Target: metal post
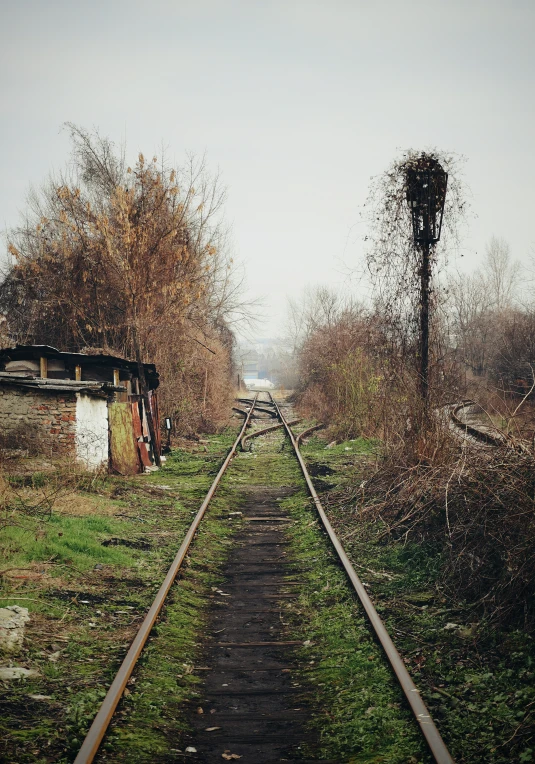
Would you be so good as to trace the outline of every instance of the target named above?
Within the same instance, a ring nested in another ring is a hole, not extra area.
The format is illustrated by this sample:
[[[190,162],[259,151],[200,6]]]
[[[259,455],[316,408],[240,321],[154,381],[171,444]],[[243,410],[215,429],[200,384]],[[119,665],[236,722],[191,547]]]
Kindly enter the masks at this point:
[[[429,383],[429,305],[430,279],[430,245],[427,240],[422,245],[421,284],[420,307],[420,380],[422,399],[427,403]]]

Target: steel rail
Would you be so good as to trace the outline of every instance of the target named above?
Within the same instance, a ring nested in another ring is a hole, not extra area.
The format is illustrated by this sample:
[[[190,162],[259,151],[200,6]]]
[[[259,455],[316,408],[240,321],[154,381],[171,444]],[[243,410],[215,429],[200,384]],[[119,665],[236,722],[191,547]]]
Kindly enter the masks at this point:
[[[245,431],[249,424],[258,396],[258,392],[251,401],[251,406],[246,416],[239,434],[212,484],[187,533],[150,608],[133,641],[106,695],[73,764],[88,764],[93,761],[129,679],[154,624],[162,608],[168,593],[177,575],[199,525],[222,477],[236,451]]]
[[[479,429],[463,421],[458,415],[462,409],[475,404],[473,401],[463,401],[455,406],[450,412],[451,420],[455,426],[462,430],[467,434],[480,441],[496,446],[501,446],[508,445],[507,438],[497,431],[496,435]]]
[[[244,444],[250,439],[267,433],[273,430],[284,427],[284,425],[281,421],[281,423],[264,428],[245,435],[242,439],[241,444],[242,449],[244,448]],[[301,420],[300,418],[296,418],[289,423],[291,425],[299,423]]]
[[[269,414],[271,417],[276,418],[277,414],[272,411],[263,407],[262,404],[269,404],[265,401],[260,401],[258,406],[256,406],[256,410],[265,413]],[[242,403],[247,403],[251,401],[251,399],[241,398],[237,398],[235,402]],[[257,392],[263,392],[262,390]]]
[[[323,525],[354,588],[391,665],[437,764],[453,764],[453,760],[442,739],[426,706],[420,696],[420,692],[415,685],[408,672],[382,621],[334,531],[319,499],[292,431],[273,396],[270,396],[284,425],[295,452],[312,498]]]
[[[296,440],[297,445],[299,446],[303,439],[307,437],[314,432],[320,430],[326,426],[323,424],[319,424],[308,428],[302,432],[297,435]],[[290,422],[287,423],[291,426],[293,424]]]

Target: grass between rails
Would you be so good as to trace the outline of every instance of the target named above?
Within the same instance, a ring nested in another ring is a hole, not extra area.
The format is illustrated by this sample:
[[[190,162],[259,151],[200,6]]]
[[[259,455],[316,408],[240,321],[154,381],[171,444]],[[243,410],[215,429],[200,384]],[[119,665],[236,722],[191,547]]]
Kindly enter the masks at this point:
[[[307,643],[298,658],[310,668],[303,673],[303,683],[316,711],[312,724],[322,735],[321,750],[310,750],[310,755],[337,757],[341,761],[426,762],[418,731],[403,703],[399,689],[390,675],[357,604],[353,598],[312,513],[296,461],[282,435],[276,433],[255,441],[251,452],[238,455],[225,477],[191,552],[190,563],[178,587],[174,589],[162,620],[136,671],[135,681],[108,736],[100,760],[112,762],[131,761],[134,753],[137,761],[175,761],[181,754],[180,734],[185,728],[185,702],[198,699],[198,680],[192,669],[200,653],[200,641],[212,585],[219,582],[217,571],[231,545],[231,536],[240,521],[230,524],[225,510],[238,506],[240,491],[251,486],[298,487],[295,495],[286,501],[296,520],[292,538],[294,551],[307,570],[312,566],[316,572],[303,587],[297,606],[288,608],[286,622],[293,637]],[[323,557],[320,567],[314,564]]]
[[[278,432],[254,441],[247,463],[243,458],[235,463],[233,474],[236,480],[257,485],[266,484],[296,487],[296,493],[280,501],[281,506],[289,511],[295,521],[288,531],[295,561],[307,571],[306,581],[299,590],[299,598],[287,606],[285,618],[290,638],[302,640],[304,646],[297,651],[298,662],[307,669],[302,671],[302,679],[314,711],[311,725],[320,736],[319,750],[309,750],[309,755],[347,762],[370,762],[412,763],[429,761],[417,726],[404,702],[401,691],[386,664],[358,602],[351,592],[344,574],[334,557],[330,543],[321,530],[290,443]],[[369,453],[372,447],[366,441],[358,441],[359,452]],[[347,458],[346,446],[335,451],[340,457]]]
[[[78,490],[61,499],[61,513],[54,512],[48,523],[27,518],[22,523],[4,529],[1,542],[5,575],[1,578],[0,605],[17,604],[29,608],[31,620],[27,627],[24,651],[10,660],[6,655],[2,663],[38,670],[40,676],[20,682],[9,681],[3,688],[0,712],[0,760],[16,764],[72,761],[84,735],[140,623],[157,590],[189,524],[236,434],[228,431],[211,439],[205,453],[176,452],[169,460],[164,471],[129,479],[106,477],[91,487],[97,494]],[[80,515],[69,514],[69,505]],[[191,593],[192,608],[197,605]],[[162,686],[167,681],[163,671]]]
[[[384,527],[358,519],[354,508],[340,503],[338,489],[351,484],[357,484],[366,477],[367,461],[362,441],[350,441],[328,450],[321,438],[312,438],[303,449],[303,454],[312,471],[324,477],[315,477],[315,482],[323,492],[322,499],[335,528],[405,661],[456,762],[502,764],[513,761],[526,762],[535,760],[535,645],[530,635],[517,629],[495,629],[483,622],[475,606],[457,599],[443,587],[440,545],[405,543],[381,537]]]

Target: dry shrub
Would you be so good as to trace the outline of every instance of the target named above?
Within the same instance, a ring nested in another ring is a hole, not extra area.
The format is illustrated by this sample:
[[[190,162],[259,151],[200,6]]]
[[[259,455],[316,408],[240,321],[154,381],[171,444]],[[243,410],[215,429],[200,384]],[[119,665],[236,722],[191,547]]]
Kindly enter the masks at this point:
[[[17,527],[26,529],[47,521],[51,515],[56,493],[54,490],[46,491],[30,491],[22,487],[14,486],[5,474],[0,474],[0,532],[10,527]]]
[[[232,357],[232,336],[220,332],[207,336],[205,331],[197,337],[191,334],[186,337],[178,331],[169,335],[170,341],[157,343],[154,349],[154,359],[160,374],[159,403],[162,414],[172,417],[175,431],[188,437],[198,432],[214,432],[227,422],[233,403],[234,393],[232,385],[233,374]]]
[[[14,451],[0,447],[0,529],[11,526],[28,527],[48,521],[54,510],[76,514],[77,507],[81,514],[89,512],[88,506],[91,502],[93,513],[98,502],[87,494],[100,493],[107,476],[107,470],[87,471],[77,462],[64,458],[55,458],[45,462],[42,458],[31,458],[26,452]]]
[[[467,379],[466,397],[476,402],[483,412],[486,419],[506,433],[509,437],[533,443],[535,439],[535,403],[534,392],[529,385],[523,393],[508,388],[487,378]]]
[[[531,593],[535,570],[535,460],[532,455],[520,454],[505,448],[460,447],[459,439],[442,426],[437,418],[436,428],[418,441],[423,447],[418,460],[414,450],[401,447],[390,450],[371,478],[345,499],[356,502],[357,516],[380,519],[385,528],[380,535],[399,539],[438,542],[444,550],[445,564],[443,569],[444,583],[455,593],[480,606],[485,616],[493,620],[522,619],[533,626],[535,609]]]
[[[300,409],[306,414],[311,415],[332,425],[333,433],[338,437],[354,437],[363,433],[374,434],[377,427],[377,411],[384,380],[378,360],[371,351],[373,329],[368,318],[360,311],[346,310],[331,323],[316,327],[304,343],[299,354],[301,385],[297,396]]]
[[[388,449],[401,443],[412,452],[420,454],[422,434],[432,425],[424,420],[417,374],[413,366],[407,363],[403,350],[392,341],[387,324],[376,314],[358,310],[348,310],[326,325],[316,327],[303,344],[299,353],[301,387],[296,396],[300,411],[329,424],[334,437],[345,439],[361,436],[381,438]],[[434,365],[433,379],[442,385],[435,384],[433,406],[438,407],[458,395],[456,369],[443,363]]]
[[[464,440],[449,426],[447,403],[461,399],[455,367],[435,366],[431,400],[426,411],[423,405],[414,366],[389,338],[377,316],[342,316],[328,325],[314,328],[301,349],[301,390],[298,403],[305,412],[330,424],[335,437],[375,436],[382,440],[382,454],[369,480],[339,497],[343,506],[355,507],[355,533],[361,520],[376,520],[380,537],[434,543],[443,550],[443,582],[457,595],[479,605],[484,615],[496,621],[515,619],[535,623],[535,604],[530,593],[535,573],[535,459],[526,441],[517,450],[491,447]]]

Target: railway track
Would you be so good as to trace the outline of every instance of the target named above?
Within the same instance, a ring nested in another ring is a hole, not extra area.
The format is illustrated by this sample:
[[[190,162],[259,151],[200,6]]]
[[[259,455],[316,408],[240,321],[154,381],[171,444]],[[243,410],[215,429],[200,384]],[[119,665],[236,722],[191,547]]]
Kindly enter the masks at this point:
[[[203,681],[199,706],[191,712],[189,722],[194,731],[185,748],[193,761],[210,762],[240,758],[246,764],[299,760],[303,763],[301,745],[314,742],[314,736],[306,725],[310,713],[299,681],[295,681],[295,652],[303,642],[287,639],[283,619],[283,605],[295,597],[306,570],[300,569],[291,559],[287,529],[291,519],[281,508],[280,500],[293,489],[264,486],[250,487],[238,514],[241,521],[234,538],[233,550],[221,572],[224,582],[212,595],[211,639],[207,637],[202,666],[197,668]],[[299,449],[298,440],[282,409],[269,393],[257,393],[253,398],[240,400],[244,417],[242,428],[195,517],[151,606],[95,718],[75,760],[75,764],[87,764],[94,760],[140,655],[186,556],[218,485],[240,446],[252,437],[283,429],[298,461],[320,521],[351,587],[363,608],[413,714],[414,722],[424,737],[431,755],[438,764],[449,764],[453,761],[421,697],[377,612],[328,520]],[[246,434],[256,410],[276,424]],[[315,758],[316,764],[332,762]]]
[[[502,446],[507,444],[506,438],[495,427],[485,426],[474,416],[473,410],[476,405],[474,401],[469,400],[448,406],[450,420],[453,427],[467,439],[471,439],[480,444],[484,443],[491,446]]]
[[[446,407],[452,428],[468,443],[481,447],[505,447],[521,453],[531,453],[528,444],[512,437],[491,424],[486,424],[481,421],[482,410],[473,400],[466,400]]]

